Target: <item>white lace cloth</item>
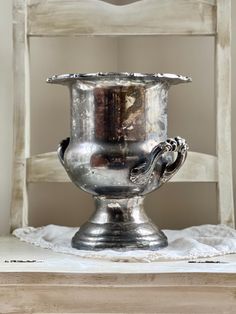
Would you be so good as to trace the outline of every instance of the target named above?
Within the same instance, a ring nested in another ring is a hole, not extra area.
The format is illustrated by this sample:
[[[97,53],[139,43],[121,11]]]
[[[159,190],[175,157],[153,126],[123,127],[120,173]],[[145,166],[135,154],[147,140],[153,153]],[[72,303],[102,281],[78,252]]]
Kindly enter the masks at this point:
[[[49,225],[38,228],[26,227],[14,230],[13,235],[23,241],[33,244],[42,248],[50,249],[56,252],[71,254],[86,258],[102,259],[117,262],[123,261],[128,262],[143,262],[162,261],[188,259],[204,258],[228,254],[232,253],[236,253],[236,230],[223,225],[207,225],[195,226],[180,230],[163,230],[167,236],[169,244],[166,248],[156,251],[138,250],[122,252],[113,250],[93,251],[84,251],[71,248],[71,239],[72,237],[78,229],[78,228],[67,227],[55,225]]]

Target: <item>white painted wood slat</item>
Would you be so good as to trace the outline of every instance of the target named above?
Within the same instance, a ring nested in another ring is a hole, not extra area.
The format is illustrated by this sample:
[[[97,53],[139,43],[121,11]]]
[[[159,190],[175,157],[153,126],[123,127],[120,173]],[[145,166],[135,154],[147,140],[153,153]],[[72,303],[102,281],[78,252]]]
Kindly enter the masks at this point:
[[[147,263],[134,263],[112,262],[102,260],[81,258],[76,256],[53,252],[20,241],[13,237],[0,238],[0,294],[1,314],[8,313],[64,313],[177,313],[207,313],[211,314],[224,313],[234,313],[236,302],[235,296],[236,290],[236,254],[206,259],[212,263],[190,263],[186,260],[178,261],[167,261]],[[214,263],[218,260],[222,263]]]
[[[13,160],[13,170],[11,212],[11,229],[22,226],[27,225],[28,219],[28,200],[27,191],[26,168],[26,159],[29,155],[29,138],[30,134],[29,119],[29,52],[28,39],[26,33],[26,5],[24,0],[14,0],[13,7],[13,49],[14,53],[13,66],[14,92],[14,145],[13,149],[14,153]]]
[[[216,141],[218,161],[218,169],[219,181],[217,185],[218,187],[218,208],[219,222],[230,226],[234,227],[234,207],[233,194],[232,159],[231,136],[231,0],[217,0],[217,28],[216,45],[215,49],[216,55],[215,59],[216,65],[216,84],[215,88],[216,92],[216,111],[217,131]]]
[[[149,35],[166,34],[177,35],[215,35],[215,0],[141,0],[131,4],[122,6],[110,4],[99,0],[43,0],[28,0],[28,34],[31,36],[56,36],[97,35]]]
[[[218,261],[222,263],[188,263],[188,260],[184,260],[147,262],[114,262],[102,259],[85,258],[74,255],[55,252],[49,249],[44,249],[19,240],[12,235],[7,237],[0,237],[0,284],[30,284],[30,277],[36,279],[33,275],[42,274],[37,281],[38,284],[65,284],[96,285],[94,284],[107,285],[118,284],[123,285],[127,284],[143,286],[144,282],[146,286],[158,285],[191,285],[192,282],[196,285],[218,285],[217,277],[221,274],[223,276],[222,283],[226,286],[236,285],[236,254],[232,254],[207,258],[207,260]],[[11,272],[16,273],[21,273],[22,277],[17,277],[13,275],[8,277],[3,275]],[[192,274],[196,273],[195,277],[188,277],[183,274]],[[130,274],[128,282],[126,277],[126,274]],[[208,280],[205,280],[206,276],[211,274]],[[28,273],[28,276],[23,276],[24,273]],[[57,277],[57,274],[62,274],[62,276]],[[78,274],[77,278],[72,275]],[[205,261],[204,258],[198,260]],[[172,276],[165,275],[170,273]],[[227,277],[226,274],[232,275]]]
[[[188,157],[184,165],[175,176],[170,180],[173,182],[217,182],[218,178],[217,173],[217,160],[215,156],[199,153],[193,152],[189,152]],[[71,181],[66,173],[64,169],[61,165],[55,152],[52,152],[33,156],[27,159],[27,178],[28,182],[69,182]]]
[[[64,314],[75,313],[79,314],[92,313],[112,314],[113,313],[121,314],[136,313],[153,313],[157,314],[170,313],[175,314],[204,313],[211,314],[234,313],[236,304],[234,296],[236,291],[236,287],[213,286],[215,287],[197,286],[172,286],[168,287],[158,286],[148,287],[126,286],[98,286],[90,287],[75,285],[39,285],[35,284],[12,286],[0,286],[1,314],[13,314],[17,313],[32,314],[54,314],[59,313]]]

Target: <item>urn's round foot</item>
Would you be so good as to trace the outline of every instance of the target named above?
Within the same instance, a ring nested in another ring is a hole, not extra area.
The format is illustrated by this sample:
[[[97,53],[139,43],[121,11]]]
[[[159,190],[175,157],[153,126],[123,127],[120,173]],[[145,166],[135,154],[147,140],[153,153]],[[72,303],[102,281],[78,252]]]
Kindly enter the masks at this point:
[[[167,238],[163,232],[157,228],[154,224],[149,221],[144,223],[137,224],[133,223],[110,223],[100,224],[89,222],[85,223],[80,229],[74,236],[72,240],[72,247],[82,250],[101,250],[106,249],[123,250],[133,250],[137,249],[150,250],[157,250],[161,248],[166,247],[168,244]]]

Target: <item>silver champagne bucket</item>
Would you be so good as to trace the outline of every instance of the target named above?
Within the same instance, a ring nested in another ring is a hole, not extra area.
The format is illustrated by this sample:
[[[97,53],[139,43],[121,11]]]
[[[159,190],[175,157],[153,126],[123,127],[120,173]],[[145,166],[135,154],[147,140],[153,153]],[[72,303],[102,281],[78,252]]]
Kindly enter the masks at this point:
[[[85,191],[93,195],[95,200],[96,210],[90,219],[79,230],[72,239],[72,246],[77,249],[96,250],[108,248],[125,250],[130,249],[145,249],[154,250],[167,246],[167,239],[163,232],[148,218],[144,211],[143,204],[144,196],[158,188],[171,178],[175,174],[185,161],[188,147],[184,139],[179,137],[167,138],[167,101],[168,91],[171,85],[192,81],[190,78],[172,74],[109,73],[92,73],[90,74],[70,74],[53,76],[46,81],[50,83],[66,85],[69,89],[71,100],[71,132],[70,137],[62,141],[58,148],[58,156],[73,183]]]

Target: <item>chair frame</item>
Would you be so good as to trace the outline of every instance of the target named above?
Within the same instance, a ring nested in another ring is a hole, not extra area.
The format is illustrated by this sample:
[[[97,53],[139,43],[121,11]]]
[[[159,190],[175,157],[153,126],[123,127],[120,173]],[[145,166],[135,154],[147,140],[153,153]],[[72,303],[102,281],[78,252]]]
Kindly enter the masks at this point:
[[[142,0],[127,5],[119,6],[110,4],[97,0],[27,0],[13,0],[13,7],[14,89],[14,143],[13,178],[11,212],[10,224],[12,229],[28,225],[28,184],[35,182],[68,182],[69,180],[63,168],[57,159],[55,151],[30,157],[30,87],[29,38],[36,36],[63,36],[96,35],[120,36],[135,35],[186,35],[215,36],[215,94],[216,116],[216,156],[194,152],[190,152],[186,163],[179,173],[171,180],[175,182],[213,182],[217,183],[218,207],[218,222],[234,227],[234,213],[232,167],[231,136],[231,0]]]

